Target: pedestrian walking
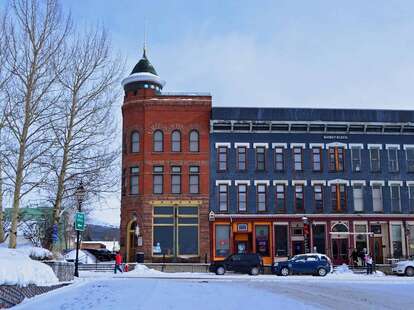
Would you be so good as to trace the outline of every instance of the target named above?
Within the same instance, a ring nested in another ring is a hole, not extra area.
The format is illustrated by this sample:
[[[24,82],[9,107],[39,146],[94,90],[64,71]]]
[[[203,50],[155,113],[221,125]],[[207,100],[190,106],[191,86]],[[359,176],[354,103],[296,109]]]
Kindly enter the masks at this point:
[[[361,261],[362,266],[365,267],[366,265],[366,261],[365,256],[366,258],[366,253],[367,253],[365,248],[359,252],[359,257]]]
[[[353,263],[353,266],[356,267],[358,266],[358,253],[356,248],[354,248],[351,254],[351,258]]]
[[[367,271],[367,273],[368,275],[373,273],[373,260],[370,254],[366,254],[365,260]]]
[[[122,257],[120,253],[118,251],[115,257],[115,263],[114,272],[116,275],[117,271],[120,271],[122,274],[123,272],[121,268],[122,262]]]

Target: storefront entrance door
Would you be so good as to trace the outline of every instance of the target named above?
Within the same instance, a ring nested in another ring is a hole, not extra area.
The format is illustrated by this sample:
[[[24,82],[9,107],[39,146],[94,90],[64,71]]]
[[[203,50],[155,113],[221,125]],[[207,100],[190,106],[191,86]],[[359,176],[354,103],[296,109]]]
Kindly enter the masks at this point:
[[[374,237],[372,238],[370,253],[371,251],[374,260],[376,264],[383,264],[383,252],[382,241],[382,237]]]
[[[332,242],[332,261],[334,265],[348,264],[348,239],[343,238],[335,239],[333,237]]]

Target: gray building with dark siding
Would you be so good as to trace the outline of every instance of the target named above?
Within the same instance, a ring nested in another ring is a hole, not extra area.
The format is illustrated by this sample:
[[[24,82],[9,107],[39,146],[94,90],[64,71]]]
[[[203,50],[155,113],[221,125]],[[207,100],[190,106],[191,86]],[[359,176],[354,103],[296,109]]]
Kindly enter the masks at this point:
[[[269,108],[213,108],[210,126],[211,133],[210,138],[210,212],[213,259],[220,259],[231,253],[244,252],[259,252],[268,264],[279,259],[306,252],[318,252],[328,254],[336,264],[347,262],[353,249],[371,253],[378,263],[387,263],[393,258],[414,255],[414,111],[325,109]]]

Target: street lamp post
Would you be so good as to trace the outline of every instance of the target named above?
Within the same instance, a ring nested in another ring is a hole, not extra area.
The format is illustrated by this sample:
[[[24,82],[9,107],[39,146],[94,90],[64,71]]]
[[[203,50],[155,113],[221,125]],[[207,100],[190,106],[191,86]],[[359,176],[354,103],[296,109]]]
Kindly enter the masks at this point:
[[[85,196],[85,190],[83,186],[82,182],[81,182],[76,190],[75,194],[78,205],[78,212],[81,212],[81,206]],[[80,230],[76,230],[77,237],[76,246],[76,252],[75,267],[75,271],[74,275],[75,277],[79,277],[78,266],[79,262],[79,258],[80,238]]]

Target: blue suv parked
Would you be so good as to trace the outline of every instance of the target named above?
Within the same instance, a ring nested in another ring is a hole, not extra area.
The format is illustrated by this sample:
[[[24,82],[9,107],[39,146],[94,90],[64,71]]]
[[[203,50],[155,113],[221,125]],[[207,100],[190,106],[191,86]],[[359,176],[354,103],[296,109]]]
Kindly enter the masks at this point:
[[[294,274],[308,274],[313,275],[324,276],[331,271],[332,265],[331,260],[326,255],[314,253],[307,254],[297,255],[290,259],[286,261],[275,262],[272,267],[272,272],[277,275],[286,276]]]

